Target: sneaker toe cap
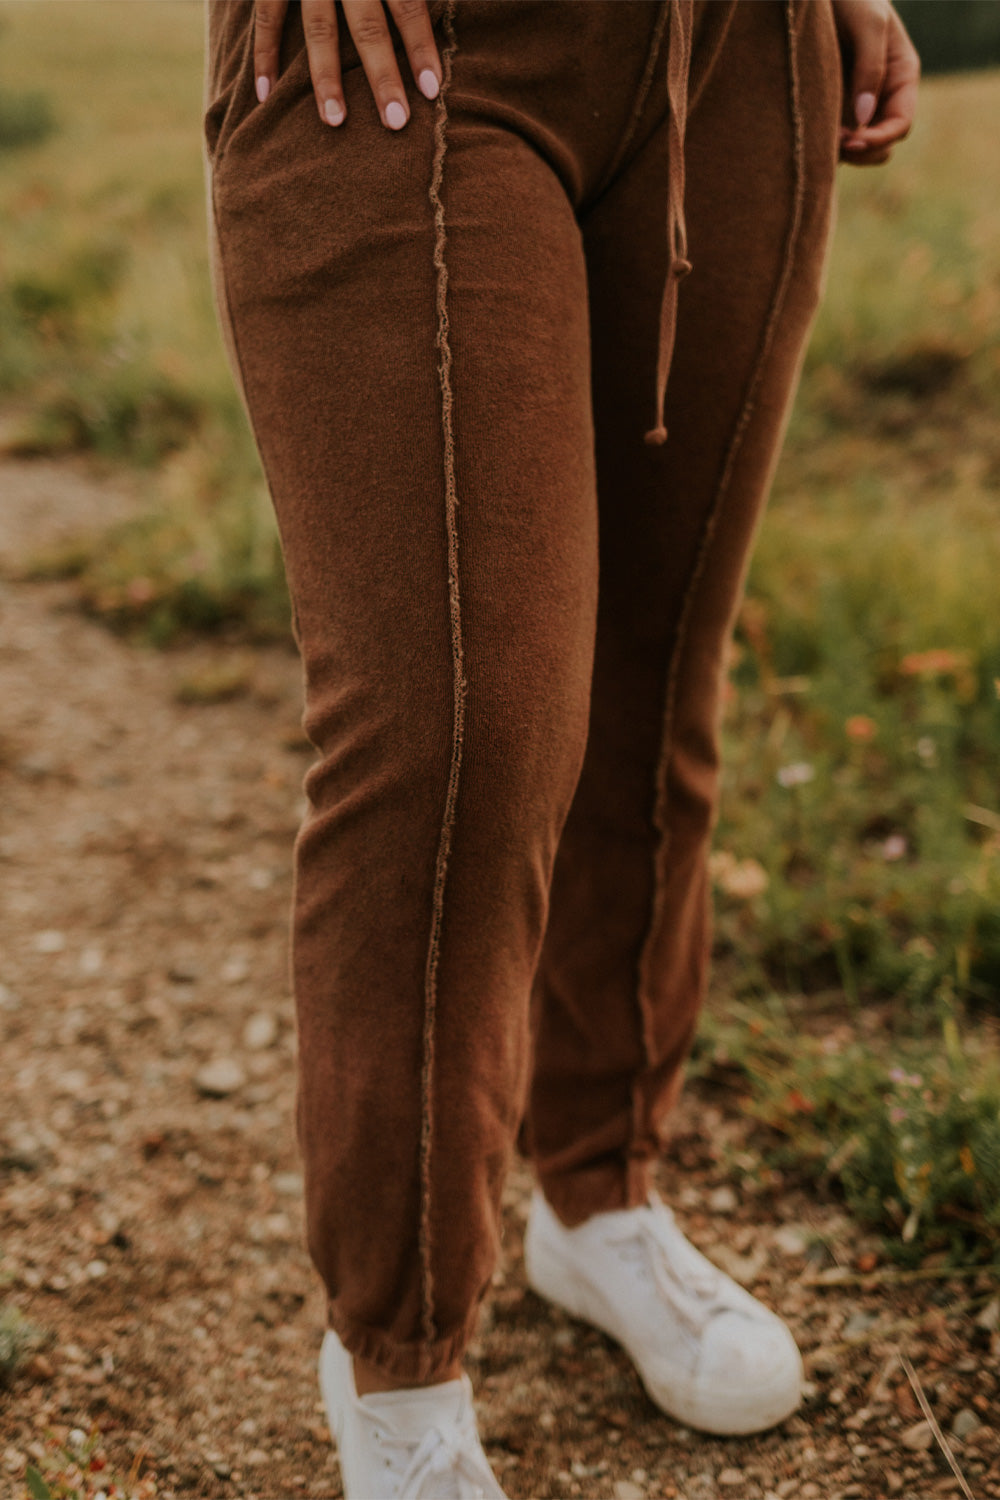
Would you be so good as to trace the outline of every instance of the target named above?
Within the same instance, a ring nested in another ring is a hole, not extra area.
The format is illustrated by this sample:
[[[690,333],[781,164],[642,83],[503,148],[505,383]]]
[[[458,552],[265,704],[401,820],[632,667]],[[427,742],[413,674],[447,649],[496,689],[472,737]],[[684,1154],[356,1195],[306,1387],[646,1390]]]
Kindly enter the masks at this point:
[[[706,1328],[698,1363],[700,1378],[727,1386],[748,1387],[766,1387],[776,1382],[800,1385],[802,1376],[801,1356],[789,1330],[777,1317],[767,1314],[750,1319],[735,1311],[724,1311],[712,1318]]]
[[[640,1365],[649,1393],[671,1416],[698,1430],[720,1435],[740,1436],[769,1429],[792,1414],[801,1402],[803,1372],[801,1357],[790,1332],[778,1318],[761,1308],[758,1316],[751,1318],[737,1311],[721,1311],[711,1319],[696,1347],[691,1349],[693,1363],[687,1366],[674,1349],[670,1358],[661,1350]]]
[[[763,1310],[751,1319],[736,1311],[721,1312],[710,1321],[702,1341],[695,1382],[699,1394],[703,1425],[710,1429],[735,1433],[759,1430],[776,1424],[792,1413],[800,1403],[803,1374],[801,1355],[787,1327],[777,1317]]]

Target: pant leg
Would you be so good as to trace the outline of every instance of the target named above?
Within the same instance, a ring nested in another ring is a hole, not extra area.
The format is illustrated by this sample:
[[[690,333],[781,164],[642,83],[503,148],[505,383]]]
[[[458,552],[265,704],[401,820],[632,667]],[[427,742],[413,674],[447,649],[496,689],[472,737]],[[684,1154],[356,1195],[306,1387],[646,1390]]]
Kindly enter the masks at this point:
[[[840,67],[829,4],[756,2],[732,6],[724,36],[714,31],[708,77],[697,77],[686,148],[688,236],[693,271],[681,285],[677,339],[667,392],[667,445],[644,449],[658,307],[666,263],[662,205],[666,141],[658,131],[583,221],[591,301],[601,578],[593,698],[586,761],[556,862],[548,930],[537,982],[538,1037],[526,1140],[551,1203],[567,1222],[644,1200],[664,1118],[674,1100],[705,987],[709,948],[707,853],[718,793],[718,718],[726,648],[819,291],[830,220],[840,101]]]
[[[656,8],[646,5],[489,4],[461,5],[440,34],[450,73],[436,106],[412,96],[411,123],[396,135],[382,128],[356,58],[343,38],[348,124],[334,132],[318,121],[298,22],[290,11],[281,76],[265,106],[254,106],[249,4],[211,8],[208,121],[221,310],[277,511],[306,677],[306,728],[320,755],[307,780],[310,809],[297,844],[293,958],[299,1041],[298,1131],[304,1159],[309,1248],[329,1294],[329,1319],[349,1348],[401,1377],[432,1378],[461,1350],[494,1262],[501,1180],[527,1089],[529,992],[544,929],[553,859],[584,755],[595,628],[597,541],[586,273],[574,203],[612,160],[642,77]]]

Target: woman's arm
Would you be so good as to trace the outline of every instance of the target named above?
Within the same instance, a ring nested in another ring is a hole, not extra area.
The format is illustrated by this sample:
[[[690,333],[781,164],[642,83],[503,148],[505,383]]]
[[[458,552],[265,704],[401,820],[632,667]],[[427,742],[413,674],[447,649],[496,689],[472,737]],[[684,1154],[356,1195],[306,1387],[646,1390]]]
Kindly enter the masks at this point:
[[[841,130],[840,159],[859,165],[875,165],[888,161],[893,146],[907,136],[913,123],[920,72],[920,59],[901,21],[888,0],[833,0],[834,15],[844,64],[845,86],[844,122]]]
[[[346,21],[384,124],[393,130],[403,128],[409,117],[409,107],[396,59],[383,0],[340,0]],[[320,117],[334,127],[347,117],[340,70],[337,5],[334,0],[302,0],[302,18],[310,69]],[[443,72],[425,0],[385,0],[401,37],[418,87],[429,100],[437,96]],[[278,76],[280,40],[289,0],[254,0],[254,52],[257,98],[265,101]]]

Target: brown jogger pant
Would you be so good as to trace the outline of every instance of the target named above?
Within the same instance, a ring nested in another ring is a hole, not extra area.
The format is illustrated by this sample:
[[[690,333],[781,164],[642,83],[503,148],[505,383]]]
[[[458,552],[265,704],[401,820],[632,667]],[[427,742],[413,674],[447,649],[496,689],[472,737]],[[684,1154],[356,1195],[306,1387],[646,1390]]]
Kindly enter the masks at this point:
[[[286,22],[281,75],[265,105],[254,102],[250,0],[210,5],[207,118],[220,312],[276,505],[305,671],[307,731],[320,753],[306,780],[310,809],[297,844],[293,952],[300,1049],[298,1110],[311,1253],[329,1294],[329,1321],[350,1349],[402,1377],[432,1379],[463,1349],[494,1262],[503,1174],[519,1129],[550,1201],[567,1223],[642,1200],[704,991],[708,944],[706,854],[717,795],[717,720],[726,644],[820,286],[830,215],[842,83],[829,0],[439,0],[430,7],[446,70],[435,104],[410,89],[411,122],[397,134],[383,127],[345,27],[340,28],[349,119],[336,130],[319,120],[297,11]],[[691,272],[681,284],[662,447],[643,441],[656,423],[657,363],[666,364],[685,212]]]

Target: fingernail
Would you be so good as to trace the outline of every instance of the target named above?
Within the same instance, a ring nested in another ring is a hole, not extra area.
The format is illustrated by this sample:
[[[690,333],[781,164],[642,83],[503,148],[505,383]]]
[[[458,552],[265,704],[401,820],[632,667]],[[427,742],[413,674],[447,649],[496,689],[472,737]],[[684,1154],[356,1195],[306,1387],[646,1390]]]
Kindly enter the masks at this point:
[[[266,101],[270,91],[270,80],[266,75],[262,75],[256,78],[256,94],[258,101],[262,103]]]
[[[430,68],[422,70],[418,77],[418,86],[423,94],[427,99],[432,100],[438,96],[440,86],[438,79],[434,72]]]
[[[340,124],[345,117],[345,112],[338,100],[330,98],[326,100],[323,108],[324,116],[328,123],[335,126]]]
[[[384,118],[387,125],[394,130],[401,129],[407,122],[407,114],[403,105],[397,101],[393,100],[386,106]]]
[[[861,92],[855,100],[855,113],[858,126],[862,127],[867,126],[873,117],[875,112],[877,101],[876,95],[871,92]]]

